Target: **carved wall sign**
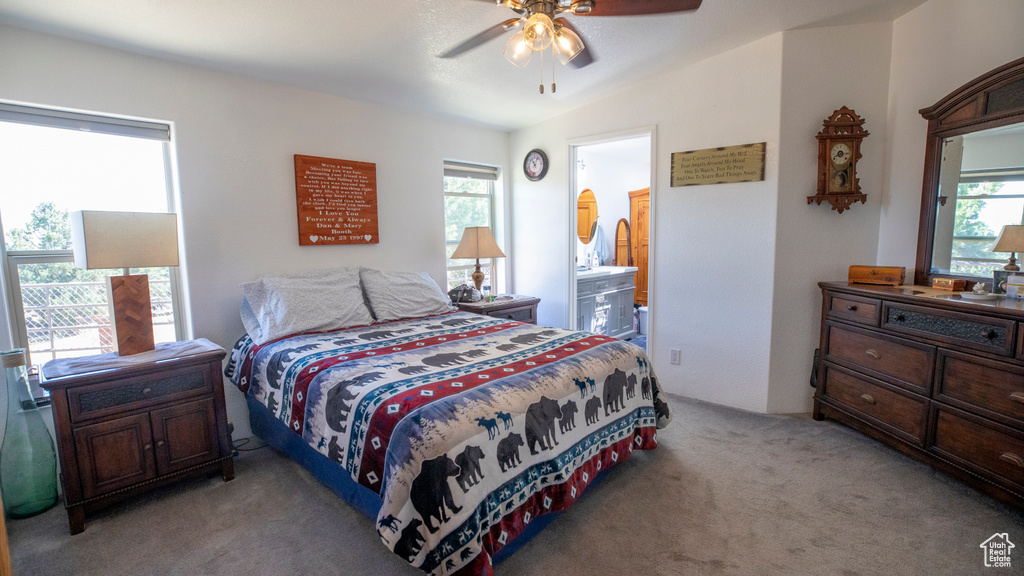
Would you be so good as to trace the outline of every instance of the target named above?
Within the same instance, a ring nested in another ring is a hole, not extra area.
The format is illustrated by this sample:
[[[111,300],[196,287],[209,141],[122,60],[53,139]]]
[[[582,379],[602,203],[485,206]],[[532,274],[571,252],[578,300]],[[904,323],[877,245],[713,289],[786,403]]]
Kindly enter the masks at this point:
[[[374,163],[369,163],[301,155],[295,155],[296,195],[297,200],[299,245],[379,244],[377,206],[376,168]]]
[[[764,180],[765,162],[765,142],[750,144],[673,153],[671,167],[671,187],[758,181]]]

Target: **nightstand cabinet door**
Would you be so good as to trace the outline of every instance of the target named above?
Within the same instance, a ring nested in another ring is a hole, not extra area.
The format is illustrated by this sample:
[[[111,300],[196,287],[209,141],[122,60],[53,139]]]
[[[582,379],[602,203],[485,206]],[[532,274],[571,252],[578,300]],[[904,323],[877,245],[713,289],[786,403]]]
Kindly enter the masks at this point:
[[[153,411],[150,414],[157,465],[160,474],[166,474],[182,470],[191,466],[215,459],[220,455],[216,435],[216,421],[213,401],[208,399]]]
[[[156,477],[156,469],[153,453],[153,442],[149,414],[138,414],[81,427],[74,430],[74,439],[77,452],[83,497],[91,498]]]

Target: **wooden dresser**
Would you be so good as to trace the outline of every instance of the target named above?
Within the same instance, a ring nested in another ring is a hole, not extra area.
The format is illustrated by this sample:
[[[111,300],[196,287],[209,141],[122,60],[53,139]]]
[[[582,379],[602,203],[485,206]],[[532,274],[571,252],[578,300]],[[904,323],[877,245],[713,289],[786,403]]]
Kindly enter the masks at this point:
[[[71,534],[84,531],[85,514],[137,493],[191,476],[219,472],[226,482],[234,477],[232,450],[226,419],[221,362],[226,352],[219,350],[110,369],[42,380],[41,384],[51,395],[63,490]]]
[[[917,286],[883,287],[849,286],[845,283],[819,283],[823,293],[820,361],[817,366],[814,419],[831,418],[858,430],[1006,502],[1024,507],[1024,302],[1018,300],[966,301],[956,293]]]

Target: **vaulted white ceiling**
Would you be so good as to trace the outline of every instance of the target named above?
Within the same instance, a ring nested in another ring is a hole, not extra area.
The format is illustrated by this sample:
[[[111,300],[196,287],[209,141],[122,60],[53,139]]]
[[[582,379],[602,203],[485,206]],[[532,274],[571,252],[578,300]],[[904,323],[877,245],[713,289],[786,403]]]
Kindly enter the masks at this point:
[[[663,15],[619,17],[569,17],[592,51],[595,63],[580,69],[555,64],[556,93],[550,93],[551,61],[546,57],[543,72],[545,95],[538,92],[542,71],[538,58],[523,70],[511,65],[501,55],[509,33],[460,56],[443,60],[438,55],[488,27],[515,16],[509,8],[481,0],[0,0],[0,22],[326,93],[508,129],[522,128],[622,89],[634,81],[717,54],[783,30],[803,27],[893,20],[925,0],[705,0],[696,12]]]

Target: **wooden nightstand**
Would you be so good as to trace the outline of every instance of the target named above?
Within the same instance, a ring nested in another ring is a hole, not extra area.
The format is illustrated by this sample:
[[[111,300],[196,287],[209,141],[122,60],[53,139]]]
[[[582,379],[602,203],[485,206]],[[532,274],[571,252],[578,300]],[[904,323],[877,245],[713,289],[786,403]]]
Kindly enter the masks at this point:
[[[533,297],[517,295],[507,295],[507,299],[499,299],[489,303],[483,301],[473,302],[460,302],[456,304],[460,310],[495,317],[513,320],[537,325],[537,309],[540,299]]]
[[[206,350],[160,360],[120,364],[115,367],[47,379],[45,366],[40,386],[50,391],[61,471],[61,479],[71,535],[83,532],[85,515],[138,493],[192,476],[220,472],[225,482],[234,478],[232,451],[225,409],[221,363],[226,351],[206,341]]]

